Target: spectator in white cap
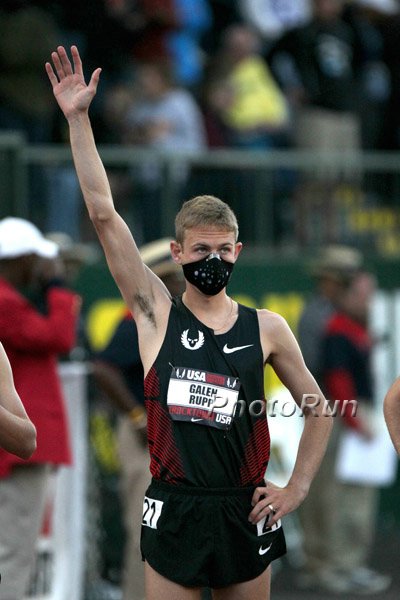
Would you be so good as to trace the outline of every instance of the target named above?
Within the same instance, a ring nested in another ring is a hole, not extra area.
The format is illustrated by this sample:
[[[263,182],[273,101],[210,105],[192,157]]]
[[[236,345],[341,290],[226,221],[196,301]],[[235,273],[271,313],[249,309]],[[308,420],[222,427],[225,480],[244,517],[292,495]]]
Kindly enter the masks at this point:
[[[0,259],[11,259],[23,256],[34,255],[46,258],[53,258],[57,256],[58,252],[58,247],[54,242],[45,239],[38,228],[32,223],[26,220],[14,217],[8,217],[0,221]]]
[[[36,541],[41,528],[48,480],[52,468],[61,464],[70,464],[71,458],[66,418],[60,382],[57,370],[57,358],[59,354],[69,351],[75,343],[75,332],[80,302],[78,296],[64,287],[59,263],[57,259],[58,247],[54,242],[45,239],[35,225],[24,219],[9,217],[0,221],[0,338],[11,364],[16,390],[37,430],[37,449],[27,461],[0,448],[0,561],[2,576],[2,597],[8,600],[20,600],[24,597],[35,555]]]

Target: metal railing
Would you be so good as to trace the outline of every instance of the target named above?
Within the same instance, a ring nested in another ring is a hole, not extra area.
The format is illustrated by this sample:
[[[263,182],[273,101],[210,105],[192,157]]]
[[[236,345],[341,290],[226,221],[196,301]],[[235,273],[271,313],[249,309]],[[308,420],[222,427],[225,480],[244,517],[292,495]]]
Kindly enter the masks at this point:
[[[331,200],[339,188],[352,189],[353,200],[352,209],[356,204],[359,211],[389,207],[393,212],[392,224],[400,229],[396,214],[400,201],[400,152],[354,152],[319,153],[293,150],[278,150],[265,152],[228,149],[213,149],[200,154],[174,153],[156,153],[133,146],[99,145],[99,152],[107,169],[115,173],[123,173],[131,180],[133,188],[126,199],[116,198],[117,209],[121,201],[125,210],[135,218],[135,186],[137,174],[146,162],[151,161],[160,174],[160,192],[161,235],[170,235],[173,230],[173,219],[184,197],[202,193],[215,194],[231,204],[238,215],[242,231],[249,242],[262,246],[271,246],[281,238],[307,244],[310,236],[302,234],[301,229],[308,226],[317,234],[319,244],[330,237],[328,215],[334,224],[332,235],[335,241],[348,241],[352,234],[351,228],[342,227],[339,232],[337,224],[349,208],[349,199]],[[19,134],[0,134],[0,172],[1,216],[12,214],[40,221],[37,198],[32,199],[30,172],[35,169],[48,170],[72,165],[71,151],[68,145],[28,145]],[[183,164],[187,165],[191,175],[183,188],[176,173]],[[303,202],[310,185],[319,199]]]

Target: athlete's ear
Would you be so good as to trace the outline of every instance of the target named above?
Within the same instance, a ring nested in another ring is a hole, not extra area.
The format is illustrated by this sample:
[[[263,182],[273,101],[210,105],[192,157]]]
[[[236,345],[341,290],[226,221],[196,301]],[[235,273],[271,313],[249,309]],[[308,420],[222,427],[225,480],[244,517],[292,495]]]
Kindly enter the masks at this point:
[[[171,255],[173,260],[176,264],[181,264],[181,260],[182,246],[181,244],[174,240],[170,242]]]
[[[237,259],[241,251],[243,246],[242,242],[236,242],[235,247],[235,260]]]

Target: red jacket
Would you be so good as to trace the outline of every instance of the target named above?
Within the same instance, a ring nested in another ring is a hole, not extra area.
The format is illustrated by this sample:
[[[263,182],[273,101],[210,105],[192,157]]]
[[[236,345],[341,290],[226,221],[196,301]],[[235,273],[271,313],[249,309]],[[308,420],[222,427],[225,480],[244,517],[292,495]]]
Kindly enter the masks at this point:
[[[324,384],[330,400],[338,400],[342,409],[346,400],[355,400],[370,403],[372,399],[372,375],[370,361],[372,342],[371,338],[366,327],[345,314],[338,312],[333,315],[327,324],[323,344]],[[356,430],[360,430],[362,424],[357,414],[353,414],[353,404],[348,404],[341,413],[344,420],[345,425]]]
[[[0,338],[8,355],[13,371],[15,386],[30,417],[37,429],[37,449],[28,461],[36,463],[69,464],[71,460],[67,423],[59,377],[57,371],[57,354],[68,352],[74,346],[79,308],[79,299],[77,295],[66,289],[55,287],[49,289],[46,296],[47,306],[47,314],[43,315],[9,283],[0,277]],[[6,477],[14,465],[26,462],[0,448],[0,477]]]

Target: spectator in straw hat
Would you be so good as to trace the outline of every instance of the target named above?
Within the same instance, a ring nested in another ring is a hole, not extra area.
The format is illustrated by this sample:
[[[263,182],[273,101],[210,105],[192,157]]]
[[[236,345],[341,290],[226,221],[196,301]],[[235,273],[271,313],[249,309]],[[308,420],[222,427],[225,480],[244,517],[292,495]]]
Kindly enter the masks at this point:
[[[374,438],[373,378],[371,368],[371,357],[372,341],[368,329],[368,312],[375,286],[375,278],[368,272],[359,272],[353,277],[343,293],[325,327],[321,346],[322,386],[326,395],[336,409],[333,431],[326,454],[309,494],[300,511],[304,532],[304,547],[306,563],[299,578],[300,586],[338,593],[375,594],[386,591],[392,579],[368,566],[368,557],[373,546],[379,490],[371,478],[367,482],[356,473],[344,477],[336,467],[343,439],[347,432],[352,432],[352,439],[357,439],[366,444]],[[353,456],[353,471],[357,469],[357,463],[366,459]]]
[[[316,282],[316,293],[306,305],[299,321],[299,342],[306,362],[327,397],[332,400],[363,400],[363,407],[354,416],[350,410],[344,411],[343,418],[337,418],[326,455],[307,498],[298,511],[303,527],[303,547],[305,555],[305,564],[298,579],[299,587],[338,593],[356,593],[365,594],[382,592],[390,585],[390,578],[365,567],[365,561],[373,528],[373,517],[376,504],[376,489],[370,486],[342,484],[336,477],[335,468],[339,440],[345,428],[350,428],[365,439],[371,439],[372,433],[368,418],[368,411],[371,400],[371,374],[369,368],[369,355],[371,344],[366,324],[366,316],[374,285],[374,278],[363,270],[363,257],[358,250],[347,246],[333,245],[324,249],[321,254],[310,266],[310,272]],[[357,540],[357,544],[352,544],[352,538]]]
[[[340,245],[332,245],[323,249],[319,257],[310,263],[309,267],[310,273],[316,284],[316,289],[313,296],[306,305],[299,320],[298,333],[299,341],[305,362],[317,380],[321,385],[321,373],[322,367],[320,363],[322,335],[326,324],[333,312],[344,291],[356,273],[360,270],[363,260],[361,253],[353,248]]]
[[[140,553],[140,526],[142,518],[143,500],[147,488],[150,482],[149,461],[146,430],[147,420],[144,406],[143,369],[139,354],[137,329],[131,313],[126,310],[106,348],[95,356],[93,363],[93,369],[95,380],[119,411],[120,416],[117,434],[121,467],[121,496],[127,537],[124,552],[122,582],[123,600],[141,600],[144,596],[144,568]],[[171,258],[170,247],[170,239],[165,238],[147,244],[140,249],[141,256],[146,265],[162,280],[172,296],[183,292],[184,281],[180,270]]]
[[[298,339],[305,362],[321,387],[323,383],[324,368],[322,353],[325,331],[328,321],[333,315],[351,281],[362,266],[363,258],[359,251],[351,247],[339,245],[331,245],[321,250],[320,255],[308,264],[308,271],[314,282],[315,288],[314,293],[306,304],[300,317],[298,327]],[[311,567],[315,562],[315,553],[321,550],[324,542],[321,538],[319,526],[315,521],[315,507],[319,505],[321,491],[318,481],[324,483],[321,473],[320,477],[315,480],[307,499],[299,509],[299,515],[303,530],[303,547],[306,563],[303,572],[299,574],[298,583],[301,588],[308,588],[317,584],[315,574],[311,572]],[[326,461],[322,461],[321,469],[325,467]]]

